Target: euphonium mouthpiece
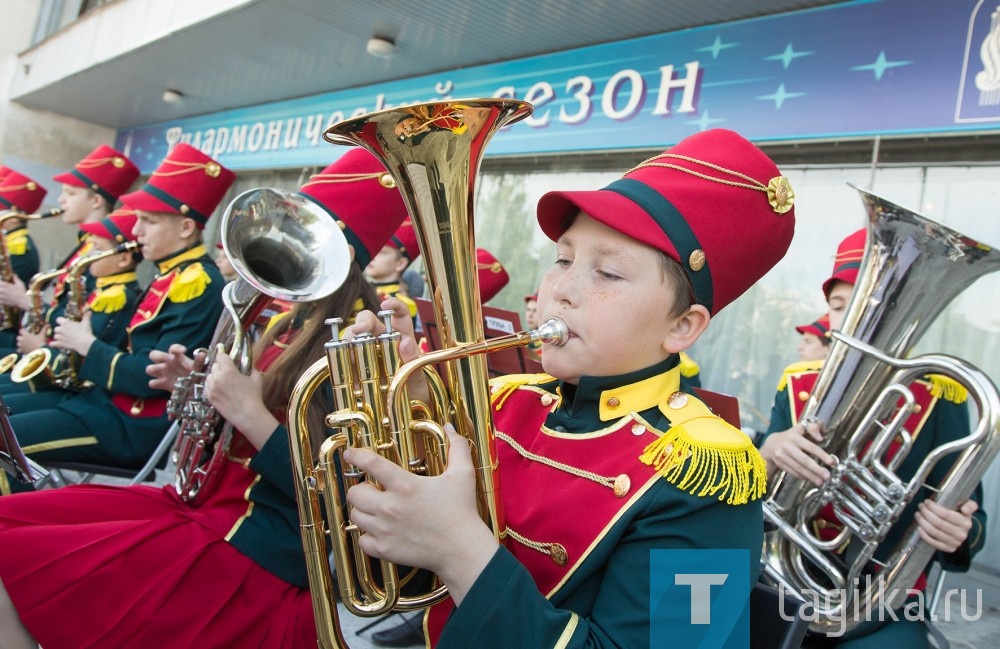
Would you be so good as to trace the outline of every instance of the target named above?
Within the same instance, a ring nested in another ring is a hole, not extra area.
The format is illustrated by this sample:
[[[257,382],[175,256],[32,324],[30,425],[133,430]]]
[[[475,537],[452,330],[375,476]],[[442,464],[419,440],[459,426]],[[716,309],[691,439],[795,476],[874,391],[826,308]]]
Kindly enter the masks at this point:
[[[536,329],[529,332],[531,336],[532,341],[538,341],[558,347],[563,345],[568,340],[569,334],[569,329],[565,322],[561,318],[555,317],[551,317]]]

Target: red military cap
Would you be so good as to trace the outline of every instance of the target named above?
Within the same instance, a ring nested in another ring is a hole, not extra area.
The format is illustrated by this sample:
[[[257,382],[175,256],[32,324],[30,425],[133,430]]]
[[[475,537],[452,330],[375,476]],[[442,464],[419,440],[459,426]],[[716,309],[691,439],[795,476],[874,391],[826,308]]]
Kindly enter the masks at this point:
[[[0,182],[8,174],[9,174],[11,170],[8,166],[0,165]]]
[[[390,241],[391,236],[408,216],[402,197],[391,176],[373,154],[362,148],[353,148],[302,186],[299,193],[318,202],[341,226],[348,242],[355,249],[355,261],[362,269],[368,265],[375,254]]]
[[[845,238],[838,247],[831,276],[822,285],[824,295],[828,298],[835,282],[839,280],[852,285],[856,284],[861,263],[866,245],[867,230],[863,228]]]
[[[126,192],[140,175],[140,170],[125,155],[106,145],[100,145],[76,164],[72,170],[55,176],[54,180],[64,184],[91,189],[113,204]]]
[[[99,221],[79,224],[80,229],[91,234],[114,241],[118,244],[137,240],[132,232],[138,217],[134,209],[123,207],[114,211],[107,217]]]
[[[530,301],[536,301],[537,303],[538,297],[538,291],[536,290],[533,294],[525,296],[524,300],[526,303]]]
[[[568,227],[578,210],[613,229],[661,251],[682,265],[691,283],[698,303],[704,305],[713,315],[742,294],[782,258],[791,242],[795,224],[792,188],[771,159],[749,141],[731,130],[711,129],[686,138],[673,147],[626,172],[623,178],[600,190],[551,192],[541,198],[537,207],[538,221],[544,233],[555,242]]]
[[[142,188],[121,197],[122,202],[134,209],[140,211],[173,213],[192,218],[202,229],[233,183],[235,174],[196,148],[184,143],[179,143],[169,153]]]
[[[829,314],[825,314],[810,324],[796,326],[796,331],[802,334],[810,333],[822,339],[830,340],[830,323]]]
[[[0,207],[8,210],[13,209],[28,215],[36,212],[41,204],[47,190],[29,178],[18,172],[11,170],[0,181]]]
[[[406,218],[390,239],[387,245],[397,248],[411,263],[419,257],[420,252],[415,231],[412,222],[410,218]]]
[[[509,276],[502,263],[498,260],[488,251],[478,247],[476,251],[477,261],[477,272],[479,283],[480,302],[485,304],[504,288],[509,283]]]

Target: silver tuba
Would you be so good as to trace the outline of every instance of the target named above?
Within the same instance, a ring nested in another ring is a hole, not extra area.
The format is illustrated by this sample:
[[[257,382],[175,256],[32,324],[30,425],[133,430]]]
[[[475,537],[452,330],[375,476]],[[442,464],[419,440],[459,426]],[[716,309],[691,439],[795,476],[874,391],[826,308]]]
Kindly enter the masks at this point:
[[[815,632],[848,631],[884,607],[899,608],[935,551],[920,539],[914,522],[884,560],[876,560],[875,552],[921,488],[930,487],[937,503],[952,509],[970,496],[1000,448],[1000,395],[986,374],[959,359],[938,353],[904,359],[941,310],[976,279],[1000,268],[1000,252],[860,188],[867,213],[867,244],[852,299],[801,418],[819,422],[824,430],[823,448],[838,460],[822,487],[780,471],[773,480],[763,507],[766,527],[762,561],[763,575],[777,585],[806,597],[815,608],[809,627]],[[980,417],[971,434],[936,447],[922,462],[911,480],[903,480],[895,473],[912,448],[912,439],[904,424],[916,408],[909,384],[932,372],[961,382],[975,403]],[[813,531],[812,522],[827,503],[845,526],[835,538],[824,541]],[[929,484],[931,472],[939,463],[948,468],[940,484]],[[867,567],[878,566],[877,580],[865,577]],[[901,443],[895,455],[887,452],[894,439]],[[836,551],[848,545],[843,556]]]
[[[251,372],[252,326],[273,298],[295,303],[316,300],[331,294],[345,282],[351,261],[346,238],[334,220],[324,209],[303,195],[273,188],[258,188],[242,193],[231,202],[221,220],[221,242],[239,277],[225,287],[223,293],[224,309],[209,349],[195,350],[196,366],[188,376],[178,379],[166,408],[180,430],[171,456],[176,466],[175,489],[183,500],[197,504],[199,495],[210,492],[210,485],[226,456],[232,437],[232,428],[204,398],[204,382],[218,353],[228,353],[242,373]]]

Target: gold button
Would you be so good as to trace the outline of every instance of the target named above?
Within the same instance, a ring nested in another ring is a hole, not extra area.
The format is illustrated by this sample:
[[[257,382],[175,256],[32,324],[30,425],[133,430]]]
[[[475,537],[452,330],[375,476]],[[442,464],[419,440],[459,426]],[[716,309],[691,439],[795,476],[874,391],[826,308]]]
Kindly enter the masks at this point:
[[[123,158],[117,156],[112,158],[112,165],[116,168],[122,168],[125,166],[125,162]]]
[[[26,190],[34,192],[37,188],[37,186],[33,181],[29,181],[26,185]]]
[[[809,392],[805,391],[800,391],[797,396],[799,400],[805,402],[809,397]]]
[[[549,406],[553,403],[554,399],[553,395],[548,394],[544,394],[540,397],[540,401],[543,406]]]
[[[683,392],[677,391],[670,395],[668,399],[668,406],[673,409],[679,409],[684,407],[688,401],[688,396]]]
[[[620,474],[614,479],[613,486],[613,492],[616,497],[621,498],[628,494],[630,487],[630,479],[628,475],[624,474]]]
[[[561,566],[565,566],[568,560],[568,556],[565,549],[561,544],[554,543],[549,546],[550,556],[555,564]]]
[[[690,254],[688,262],[691,269],[695,271],[701,270],[705,264],[705,254],[702,249],[697,249]]]
[[[346,230],[346,223],[343,221],[339,220],[338,219],[337,224],[341,230]]]
[[[379,177],[379,181],[380,185],[386,188],[395,188],[396,186],[395,180],[393,178],[389,173],[384,173]]]
[[[920,413],[922,410],[922,406],[919,404],[914,404],[913,412],[916,414],[916,413]]]
[[[216,178],[220,176],[221,172],[221,166],[214,162],[210,162],[205,165],[205,171],[208,176],[212,178]]]
[[[613,409],[617,409],[621,405],[620,400],[616,397],[610,397],[606,403],[607,407]]]
[[[631,428],[631,433],[636,436],[641,436],[646,432],[646,428],[640,424],[634,424]]]
[[[179,208],[180,213],[185,215],[189,213],[190,209],[188,205],[184,204],[182,204]]]

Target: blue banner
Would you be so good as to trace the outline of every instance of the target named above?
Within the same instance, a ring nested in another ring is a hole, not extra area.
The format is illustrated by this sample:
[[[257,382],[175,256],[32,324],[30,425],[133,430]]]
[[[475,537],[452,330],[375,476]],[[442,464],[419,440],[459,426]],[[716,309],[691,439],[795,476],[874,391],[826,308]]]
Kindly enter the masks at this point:
[[[1000,30],[997,0],[859,0],[827,7],[693,29],[475,67],[121,130],[115,141],[146,173],[152,171],[174,143],[182,141],[197,146],[234,170],[327,165],[343,152],[322,139],[323,130],[338,121],[381,109],[446,98],[513,97],[534,103],[535,113],[493,140],[486,155],[503,156],[624,149],[660,149],[708,127],[735,129],[754,141],[817,139],[995,130],[1000,128]]]

